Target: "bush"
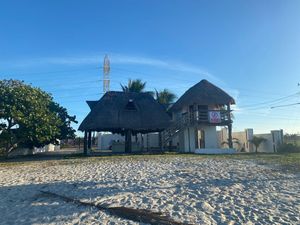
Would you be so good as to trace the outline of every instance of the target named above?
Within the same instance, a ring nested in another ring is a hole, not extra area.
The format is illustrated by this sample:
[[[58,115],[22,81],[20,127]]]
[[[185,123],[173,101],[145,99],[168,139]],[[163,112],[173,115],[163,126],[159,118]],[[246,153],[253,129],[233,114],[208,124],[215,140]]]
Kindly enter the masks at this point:
[[[280,145],[278,149],[278,152],[283,153],[300,153],[300,147],[294,144],[290,143],[284,143]]]

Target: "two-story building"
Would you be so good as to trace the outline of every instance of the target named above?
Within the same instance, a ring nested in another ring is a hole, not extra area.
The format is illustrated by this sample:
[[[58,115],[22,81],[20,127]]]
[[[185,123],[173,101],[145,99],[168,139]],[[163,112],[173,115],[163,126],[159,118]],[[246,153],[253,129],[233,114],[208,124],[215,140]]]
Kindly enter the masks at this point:
[[[234,99],[221,89],[206,80],[203,80],[198,83],[186,91],[174,104],[169,110],[169,112],[172,116],[172,124],[168,129],[164,131],[164,143],[167,145],[177,145],[179,151],[186,152],[195,152],[196,149],[214,149],[219,148],[218,143],[217,126],[228,126],[228,146],[232,149],[232,127],[231,110],[230,106],[235,103]]]

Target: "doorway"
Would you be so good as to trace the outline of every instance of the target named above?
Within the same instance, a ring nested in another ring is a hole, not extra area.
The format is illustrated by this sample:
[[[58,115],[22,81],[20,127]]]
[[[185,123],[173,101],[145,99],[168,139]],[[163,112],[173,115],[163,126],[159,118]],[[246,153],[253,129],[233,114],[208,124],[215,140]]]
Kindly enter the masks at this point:
[[[205,148],[205,131],[202,129],[196,129],[196,144],[197,146],[195,147],[200,148]]]

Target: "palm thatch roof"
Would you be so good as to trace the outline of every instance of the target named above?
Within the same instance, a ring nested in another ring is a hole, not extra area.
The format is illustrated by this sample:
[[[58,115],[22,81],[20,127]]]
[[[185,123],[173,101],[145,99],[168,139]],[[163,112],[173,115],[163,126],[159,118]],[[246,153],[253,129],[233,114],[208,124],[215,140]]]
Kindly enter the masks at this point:
[[[231,104],[235,104],[235,103],[234,99],[221,89],[213,84],[206,80],[201,80],[201,81],[186,91],[176,102],[170,109],[170,111],[175,111],[180,110],[183,106],[194,105],[192,104],[205,105],[210,105],[214,104],[219,105]]]
[[[86,101],[88,105],[90,108],[91,109],[95,106],[98,101]]]
[[[108,131],[116,133],[124,133],[125,130],[131,130],[134,132],[138,132],[143,133],[161,131],[165,129],[169,126],[170,118],[163,107],[150,95],[147,93],[141,93],[123,92],[109,91],[98,101],[86,101],[92,110],[83,121],[79,127],[79,130],[84,131]]]

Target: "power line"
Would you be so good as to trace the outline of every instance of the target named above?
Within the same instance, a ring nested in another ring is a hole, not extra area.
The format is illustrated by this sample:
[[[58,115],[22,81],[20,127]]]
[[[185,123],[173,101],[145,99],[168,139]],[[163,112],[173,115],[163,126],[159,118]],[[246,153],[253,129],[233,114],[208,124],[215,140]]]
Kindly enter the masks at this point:
[[[268,104],[275,103],[279,101],[284,100],[288,98],[293,97],[299,95],[299,92],[286,96],[276,99],[275,99],[268,101],[258,103],[247,105],[242,106],[240,107],[246,108],[250,108],[255,107],[259,105],[263,105]]]
[[[279,102],[291,97],[298,95],[300,93],[295,93],[297,94],[294,94],[283,97],[276,99],[258,103],[254,103],[248,105],[240,106],[249,110],[254,110],[262,108],[266,108],[268,106],[261,106],[259,105],[272,104],[279,103]],[[81,69],[64,70],[58,71],[39,72],[37,73],[28,73],[20,74],[21,76],[30,75],[35,75],[52,74],[67,73],[85,71],[103,69],[102,65],[97,67]],[[117,67],[114,67],[113,70],[121,71],[148,76],[153,78],[153,75],[147,73],[130,70]],[[72,82],[73,86],[75,84],[79,84],[80,86],[81,87],[76,87],[76,90],[80,89],[84,89],[81,84],[87,83],[86,84],[97,82],[102,80],[98,79],[96,80],[86,81]],[[172,80],[175,80],[189,82],[194,82],[194,80],[180,79],[173,77]],[[41,80],[48,80],[54,77],[50,76],[52,77],[45,77],[38,79]],[[169,80],[169,77],[162,77],[161,75],[160,79],[164,79]],[[113,82],[117,82],[120,83],[124,81],[119,80],[113,80]],[[53,85],[52,84],[51,88],[54,92],[56,88],[57,90],[57,87],[54,88],[53,89]],[[238,95],[245,96],[252,96],[250,95],[246,95],[242,93]],[[62,90],[65,89],[66,85],[62,86]],[[254,91],[257,92],[266,93],[268,92],[258,91]],[[185,87],[181,87],[184,88],[188,88],[191,86],[187,86]],[[242,89],[242,88],[237,88],[240,90],[244,90]],[[243,89],[248,90],[252,92],[250,89]],[[44,85],[40,85],[44,87],[46,86]],[[276,95],[278,94],[276,91]]]
[[[283,107],[292,106],[296,105],[300,105],[300,102],[296,103],[295,103],[283,105],[275,106],[271,107],[271,109]]]
[[[15,76],[34,75],[53,74],[65,73],[74,72],[87,71],[92,70],[96,70],[103,69],[103,67],[101,66],[97,66],[97,67],[81,69],[66,70],[56,71],[41,72],[31,73],[15,74]],[[114,70],[126,72],[131,73],[148,76],[149,77],[154,77],[154,75],[152,74],[130,70],[118,67],[113,67],[112,70]],[[255,92],[268,94],[275,95],[279,95],[279,93],[278,92],[274,93],[264,91],[260,91],[248,89],[239,88],[235,87],[235,89],[248,91],[251,92],[255,91]],[[175,80],[187,82],[195,82],[195,80],[182,79],[180,78],[172,77],[172,80]],[[45,80],[45,81],[50,79],[54,77],[42,77],[44,78],[34,79],[35,80]],[[159,79],[164,79],[168,80],[171,78],[169,77],[160,76]],[[75,74],[71,74],[69,75],[73,75]]]

